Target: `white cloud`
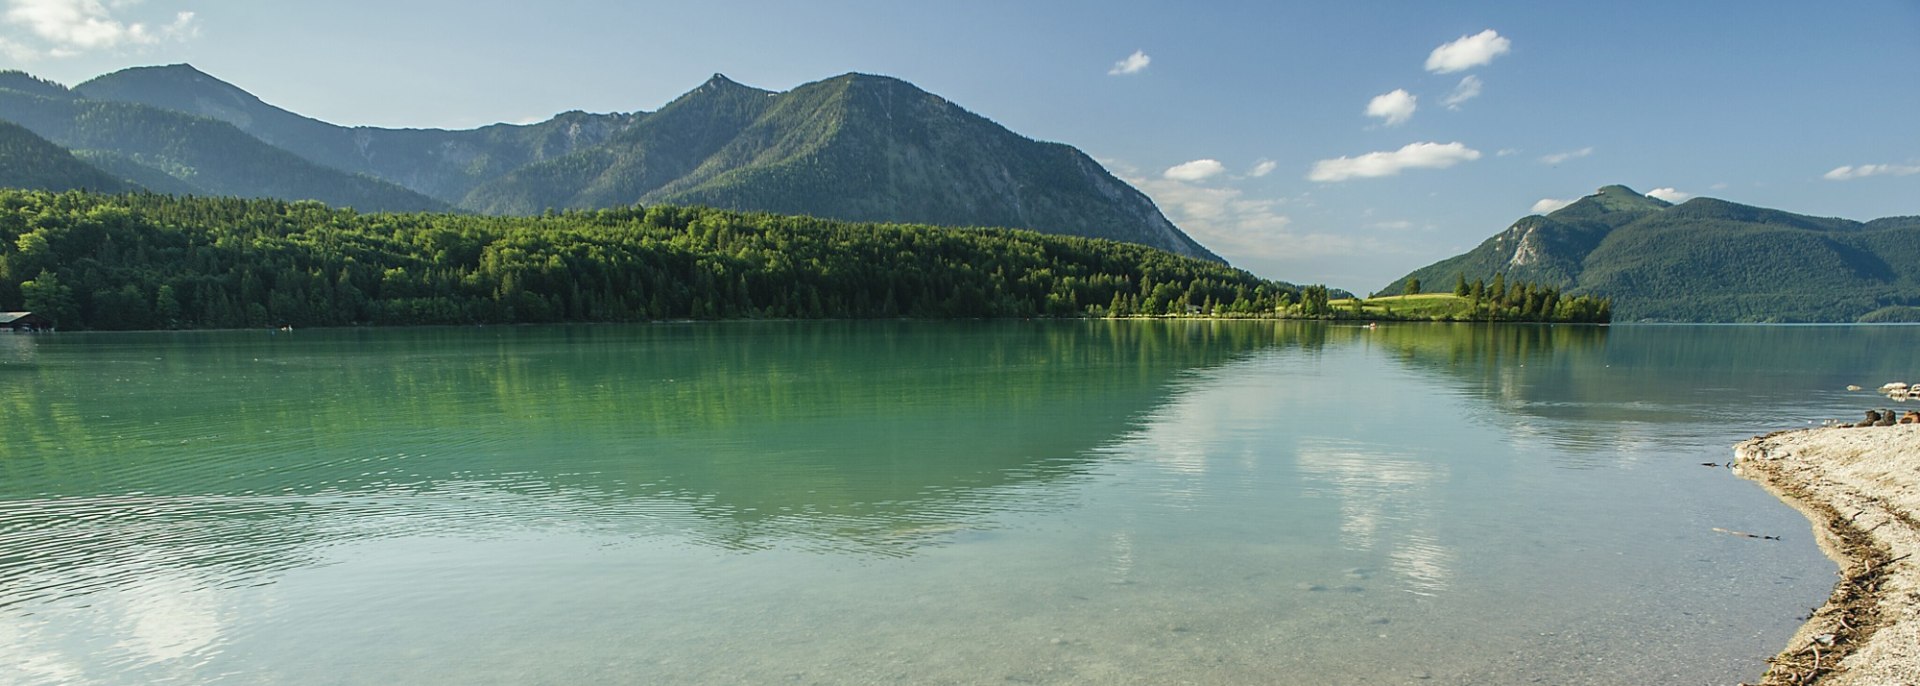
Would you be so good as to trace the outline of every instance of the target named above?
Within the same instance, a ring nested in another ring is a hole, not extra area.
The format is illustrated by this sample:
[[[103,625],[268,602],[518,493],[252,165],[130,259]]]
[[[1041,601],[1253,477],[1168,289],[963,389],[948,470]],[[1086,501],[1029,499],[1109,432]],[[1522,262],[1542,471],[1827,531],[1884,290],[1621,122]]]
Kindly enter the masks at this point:
[[[1668,187],[1654,189],[1646,193],[1647,196],[1665,201],[1671,203],[1680,203],[1693,197],[1693,194],[1680,191],[1674,188]]]
[[[1249,171],[1249,175],[1253,177],[1263,177],[1275,170],[1277,166],[1277,162],[1271,160],[1263,159],[1255,164],[1253,168]]]
[[[1491,28],[1478,34],[1465,36],[1435,48],[1429,56],[1425,65],[1427,71],[1440,74],[1457,72],[1488,64],[1496,57],[1510,51],[1511,43],[1509,39],[1500,36]]]
[[[1482,92],[1484,84],[1477,76],[1467,75],[1456,86],[1454,90],[1443,100],[1443,104],[1449,109],[1458,110],[1460,104],[1479,96]]]
[[[1365,114],[1370,117],[1383,118],[1386,126],[1396,126],[1404,123],[1411,118],[1417,108],[1417,97],[1402,89],[1395,90],[1372,98],[1366,108]]]
[[[1530,213],[1540,215],[1548,214],[1563,208],[1573,203],[1573,200],[1568,200],[1549,198],[1544,198],[1533,204]]]
[[[12,57],[69,57],[92,51],[110,50],[126,46],[152,45],[165,40],[184,40],[199,35],[195,13],[183,11],[175,14],[172,22],[157,27],[141,22],[125,22],[114,17],[112,12],[133,3],[114,2],[111,9],[97,0],[8,0],[3,22],[10,26],[25,29],[40,45],[32,47],[16,41],[0,40],[0,49]]]
[[[1569,160],[1586,157],[1590,155],[1594,152],[1594,148],[1590,146],[1579,149],[1550,154],[1541,157],[1540,162],[1551,165],[1556,165]]]
[[[1316,162],[1308,177],[1311,181],[1336,182],[1354,178],[1370,178],[1398,175],[1402,170],[1417,168],[1443,169],[1453,166],[1463,161],[1477,160],[1482,154],[1458,142],[1446,143],[1421,142],[1409,144],[1396,151],[1371,152],[1357,157],[1343,157]]]
[[[1838,167],[1824,174],[1823,178],[1830,180],[1847,180],[1880,175],[1904,176],[1920,173],[1920,165],[1878,164],[1865,164],[1863,165]]]
[[[1401,242],[1388,242],[1344,232],[1309,232],[1297,230],[1291,218],[1280,211],[1282,206],[1313,206],[1306,196],[1290,199],[1248,199],[1241,189],[1198,185],[1172,179],[1141,174],[1140,170],[1117,160],[1098,160],[1123,180],[1149,196],[1170,220],[1201,243],[1238,264],[1254,261],[1275,264],[1330,257],[1374,256],[1406,252]]]
[[[1248,200],[1239,189],[1195,185],[1171,178],[1125,178],[1127,182],[1149,195],[1174,223],[1206,245],[1223,254],[1257,256],[1281,256],[1287,254],[1289,241],[1286,230],[1292,219],[1278,212],[1279,200]]]
[[[1369,228],[1392,230],[1406,230],[1414,228],[1414,223],[1407,220],[1390,220],[1368,224]]]
[[[1501,157],[1506,157],[1522,152],[1518,149],[1508,148],[1504,148],[1496,151],[1496,156]]]
[[[27,62],[35,60],[40,56],[38,52],[30,47],[0,36],[0,54],[17,62]]]
[[[1151,61],[1150,57],[1140,50],[1136,50],[1129,56],[1114,63],[1113,67],[1109,70],[1108,75],[1129,75],[1138,73],[1148,67]]]
[[[1188,182],[1197,182],[1221,174],[1227,170],[1221,162],[1211,159],[1200,159],[1176,165],[1167,169],[1163,173],[1163,177],[1172,180]]]

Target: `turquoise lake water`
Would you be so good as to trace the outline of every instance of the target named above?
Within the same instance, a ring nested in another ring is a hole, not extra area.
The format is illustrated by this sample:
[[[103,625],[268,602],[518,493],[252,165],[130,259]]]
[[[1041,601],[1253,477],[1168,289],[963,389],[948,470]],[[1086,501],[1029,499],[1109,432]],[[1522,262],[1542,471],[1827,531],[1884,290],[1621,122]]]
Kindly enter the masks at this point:
[[[1867,389],[1920,371],[1920,327],[1339,325],[1291,322],[829,322],[0,336],[0,651],[0,684],[1050,683],[1581,684],[1725,684],[1754,679],[1835,579],[1800,515],[1721,467],[1736,440],[1890,404]],[[1771,542],[1715,533],[1715,527],[1782,536]]]

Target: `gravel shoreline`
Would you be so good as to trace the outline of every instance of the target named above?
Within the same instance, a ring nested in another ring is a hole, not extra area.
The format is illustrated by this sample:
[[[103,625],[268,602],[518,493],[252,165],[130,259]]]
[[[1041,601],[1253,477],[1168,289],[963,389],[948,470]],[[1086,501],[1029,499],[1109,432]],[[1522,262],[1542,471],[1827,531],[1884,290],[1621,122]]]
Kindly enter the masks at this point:
[[[1920,550],[1920,424],[1885,427],[1827,428],[1775,433],[1736,444],[1734,472],[1763,486],[1810,518],[1822,549],[1841,567],[1840,578],[1826,604],[1816,610],[1773,663],[1759,684],[1818,684],[1822,686],[1920,685],[1920,559],[1914,554]]]

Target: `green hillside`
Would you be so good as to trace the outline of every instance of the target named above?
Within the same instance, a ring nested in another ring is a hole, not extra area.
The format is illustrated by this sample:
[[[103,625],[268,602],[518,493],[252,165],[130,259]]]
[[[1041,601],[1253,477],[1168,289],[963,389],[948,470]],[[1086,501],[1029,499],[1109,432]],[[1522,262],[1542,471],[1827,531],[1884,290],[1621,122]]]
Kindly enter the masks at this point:
[[[1901,317],[1905,307],[1920,305],[1920,218],[1890,218],[1864,223],[1842,219],[1813,217],[1699,197],[1676,206],[1641,196],[1622,186],[1610,186],[1552,214],[1526,218],[1467,253],[1419,269],[1380,291],[1398,295],[1408,279],[1419,279],[1429,291],[1446,288],[1463,276],[1470,280],[1501,274],[1563,288],[1568,293],[1611,297],[1616,321],[1778,321],[1851,322],[1871,315],[1877,320]]]
[[[1504,274],[1511,278],[1566,289],[1574,288],[1584,267],[1583,260],[1614,229],[1671,206],[1667,202],[1641,195],[1626,186],[1608,186],[1553,213],[1525,217],[1468,252],[1419,269],[1379,292],[1388,295],[1401,293],[1408,278],[1420,280],[1430,291],[1451,286],[1461,274],[1470,280]]]
[[[418,324],[655,320],[681,318],[984,317],[1106,315],[1113,306],[1125,314],[1190,313],[1190,304],[1222,316],[1271,314],[1301,296],[1302,289],[1210,262],[1127,243],[1019,231],[860,223],[700,208],[634,207],[517,218],[450,214],[363,214],[310,202],[0,191],[0,310],[28,309],[55,317],[62,329]]]
[[[96,101],[17,72],[0,79],[0,119],[10,120],[96,164],[110,169],[117,176],[137,179],[164,176],[176,181],[171,188],[142,183],[157,190],[203,194],[314,200],[371,211],[410,211],[446,209],[445,204],[390,183],[325,167],[263,142],[222,121],[134,103]]]
[[[0,121],[0,188],[9,188],[57,191],[74,190],[88,190],[111,193],[132,190],[137,187],[77,158],[66,150],[11,122]]]

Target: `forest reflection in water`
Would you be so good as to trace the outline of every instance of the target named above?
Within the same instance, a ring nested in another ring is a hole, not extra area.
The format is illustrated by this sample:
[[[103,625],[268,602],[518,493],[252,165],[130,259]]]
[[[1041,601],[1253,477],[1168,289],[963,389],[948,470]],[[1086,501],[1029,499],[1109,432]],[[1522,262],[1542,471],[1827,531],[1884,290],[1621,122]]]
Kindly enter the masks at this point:
[[[780,678],[802,662],[821,680],[1181,680],[1233,683],[1281,669],[1312,669],[1328,683],[1366,683],[1418,673],[1486,682],[1547,673],[1584,684],[1582,655],[1639,656],[1623,673],[1656,680],[1683,653],[1691,674],[1742,677],[1792,627],[1791,611],[1820,596],[1824,562],[1812,546],[1738,547],[1703,532],[1737,518],[1743,530],[1805,526],[1762,493],[1690,462],[1740,437],[1864,402],[1833,389],[1892,371],[1902,360],[1808,352],[1912,346],[1914,328],[1340,325],[1328,323],[1072,321],[731,323],[644,326],[76,335],[8,339],[0,349],[0,419],[16,430],[0,461],[0,650],[30,656],[38,681],[125,682],[252,672],[299,683],[300,669],[363,668],[354,681],[506,681],[544,671],[702,683]],[[1671,625],[1677,607],[1700,638],[1678,653],[1639,645],[1635,636]],[[1778,598],[1756,604],[1723,582],[1732,570],[1772,570]],[[405,657],[420,651],[465,660],[458,669]],[[1311,634],[1341,644],[1281,651]],[[783,630],[831,638],[784,641]]]

